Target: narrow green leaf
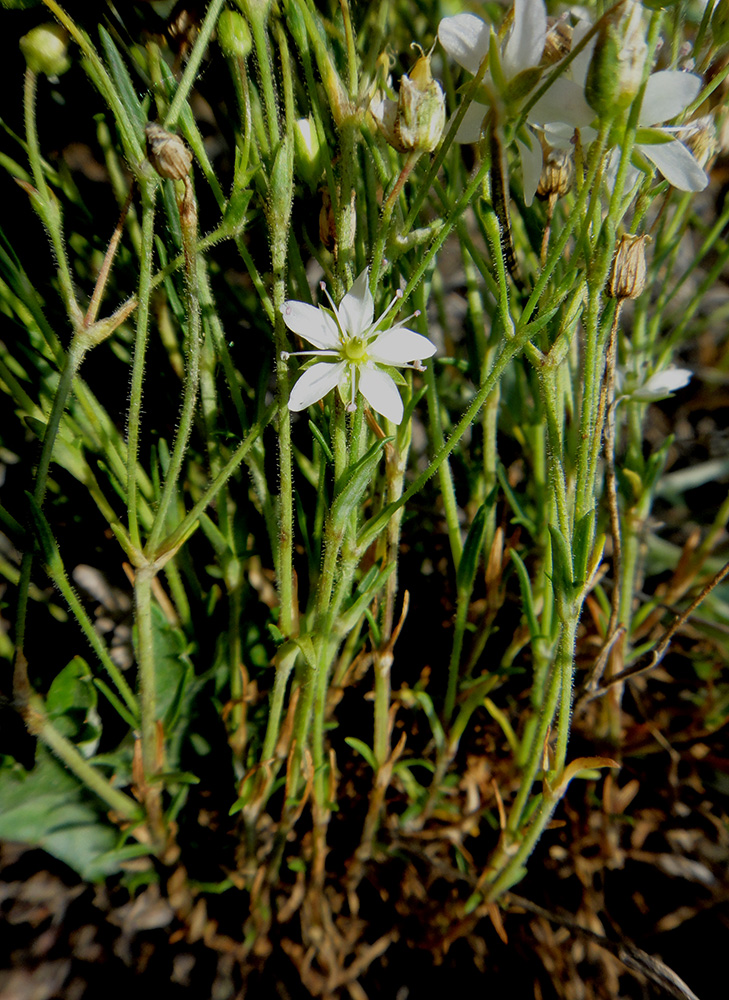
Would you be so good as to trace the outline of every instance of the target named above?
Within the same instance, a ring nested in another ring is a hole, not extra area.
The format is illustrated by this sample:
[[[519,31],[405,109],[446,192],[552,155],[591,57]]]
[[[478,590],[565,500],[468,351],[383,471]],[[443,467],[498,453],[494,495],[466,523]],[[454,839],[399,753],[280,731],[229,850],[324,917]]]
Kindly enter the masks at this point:
[[[464,545],[457,572],[457,587],[460,597],[467,597],[471,593],[479,563],[482,554],[487,525],[487,516],[490,506],[486,501],[479,508],[469,529]]]
[[[371,748],[367,746],[364,742],[354,737],[346,737],[345,742],[353,749],[361,755],[375,772],[378,770],[377,760]]]

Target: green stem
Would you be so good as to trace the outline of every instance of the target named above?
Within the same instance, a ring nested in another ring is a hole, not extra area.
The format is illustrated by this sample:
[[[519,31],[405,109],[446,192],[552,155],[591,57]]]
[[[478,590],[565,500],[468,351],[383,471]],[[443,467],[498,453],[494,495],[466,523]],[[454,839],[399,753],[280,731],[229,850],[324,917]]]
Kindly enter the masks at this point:
[[[156,547],[164,531],[168,508],[177,487],[191,432],[198,395],[200,370],[200,304],[196,248],[197,238],[197,208],[190,181],[185,178],[185,193],[180,204],[180,216],[185,264],[187,316],[188,322],[186,338],[186,368],[182,407],[174,445],[161,496],[145,551],[149,558],[154,559]]]
[[[127,820],[139,823],[143,818],[143,813],[138,804],[132,799],[112,786],[95,767],[88,762],[71,742],[58,732],[48,718],[42,700],[37,696],[33,696],[26,711],[26,720],[29,730],[40,738],[63,762],[76,776],[80,781],[106,803],[115,813]]]
[[[220,12],[227,0],[210,0],[209,5],[202,24],[199,29],[192,51],[188,57],[186,67],[164,122],[164,126],[169,130],[174,130],[182,113],[183,107],[196,80],[201,62],[217,23]]]
[[[143,180],[141,184],[142,210],[142,232],[136,331],[127,424],[127,471],[126,480],[129,535],[135,548],[142,549],[138,519],[137,472],[145,360],[149,329],[149,318],[154,237],[154,224],[156,181]]]

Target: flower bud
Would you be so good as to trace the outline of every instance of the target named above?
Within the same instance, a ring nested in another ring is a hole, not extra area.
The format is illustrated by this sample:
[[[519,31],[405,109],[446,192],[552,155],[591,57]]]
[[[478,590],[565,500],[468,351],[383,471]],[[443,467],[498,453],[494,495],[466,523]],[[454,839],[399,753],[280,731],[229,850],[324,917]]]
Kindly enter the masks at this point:
[[[598,115],[608,120],[618,111],[627,109],[641,86],[647,53],[640,3],[635,0],[629,0],[626,4],[618,7],[616,13],[603,17],[585,83],[585,98]]]
[[[323,164],[322,150],[315,124],[310,117],[297,120],[294,124],[294,144],[296,165],[299,176],[311,187],[315,187],[322,173]]]
[[[217,26],[217,33],[219,44],[225,55],[232,58],[243,59],[247,58],[252,49],[252,36],[246,19],[236,11],[225,9],[220,15]]]
[[[20,39],[20,46],[30,70],[37,74],[43,74],[49,77],[57,77],[64,73],[71,65],[71,61],[68,55],[68,36],[66,30],[56,23],[45,23],[34,28]]]
[[[193,157],[191,152],[182,139],[156,123],[148,122],[145,126],[146,147],[148,159],[155,170],[161,177],[173,180],[181,180],[188,176]]]
[[[646,235],[641,236],[625,234],[621,237],[614,255],[606,289],[607,296],[622,301],[626,299],[637,299],[645,288],[646,274],[645,244],[651,239]]]
[[[421,56],[417,61],[410,74],[402,75],[397,103],[385,98],[372,103],[371,111],[387,142],[400,152],[432,152],[440,141],[445,124],[445,95],[439,83],[433,79],[430,68],[430,56],[421,52]]]
[[[572,186],[575,171],[573,157],[570,150],[554,149],[545,145],[543,165],[536,193],[539,198],[562,197],[568,193]]]

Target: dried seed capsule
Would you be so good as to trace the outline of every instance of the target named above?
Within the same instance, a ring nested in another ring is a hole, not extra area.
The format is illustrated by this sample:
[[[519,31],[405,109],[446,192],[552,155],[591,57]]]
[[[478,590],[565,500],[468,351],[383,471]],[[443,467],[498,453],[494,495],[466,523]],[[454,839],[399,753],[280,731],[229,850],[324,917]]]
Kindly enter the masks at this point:
[[[432,152],[440,141],[445,123],[445,95],[440,85],[432,76],[430,68],[430,54],[426,55],[421,51],[421,55],[409,75],[404,74],[401,79],[397,103],[386,98],[373,102],[370,109],[381,131],[390,145],[400,152]]]
[[[170,132],[156,123],[148,122],[145,127],[146,146],[148,159],[157,173],[162,177],[174,180],[181,180],[188,176],[193,157],[191,152],[180,137]]]
[[[572,186],[575,171],[573,157],[570,150],[553,149],[545,146],[543,166],[536,193],[539,198],[562,197],[568,193]]]
[[[621,301],[627,299],[637,299],[645,288],[646,274],[645,244],[651,239],[648,235],[639,236],[625,234],[620,239],[612,263],[611,269],[606,288],[606,294]]]

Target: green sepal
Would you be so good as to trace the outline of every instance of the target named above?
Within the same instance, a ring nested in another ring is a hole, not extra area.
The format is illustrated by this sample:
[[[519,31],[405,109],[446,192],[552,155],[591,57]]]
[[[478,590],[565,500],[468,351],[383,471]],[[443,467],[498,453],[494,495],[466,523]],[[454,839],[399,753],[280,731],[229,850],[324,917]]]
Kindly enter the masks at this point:
[[[566,539],[559,528],[555,525],[548,525],[552,544],[552,560],[553,566],[552,579],[556,597],[571,600],[575,593],[575,587],[572,562],[572,554]]]
[[[592,550],[594,538],[594,512],[591,508],[575,524],[572,546],[573,553],[574,577],[577,582],[583,583],[587,575],[587,568]]]

